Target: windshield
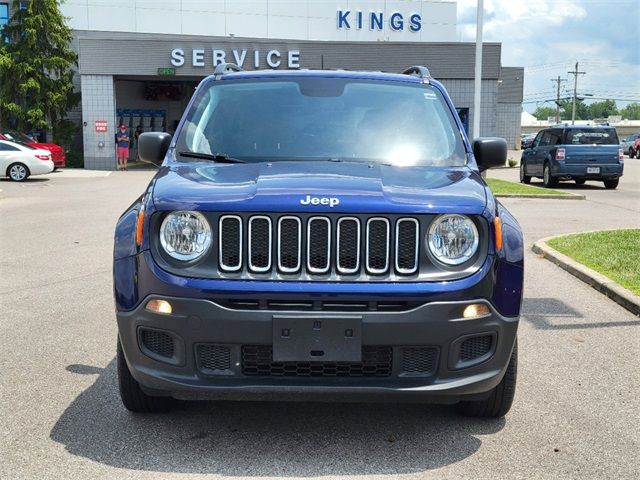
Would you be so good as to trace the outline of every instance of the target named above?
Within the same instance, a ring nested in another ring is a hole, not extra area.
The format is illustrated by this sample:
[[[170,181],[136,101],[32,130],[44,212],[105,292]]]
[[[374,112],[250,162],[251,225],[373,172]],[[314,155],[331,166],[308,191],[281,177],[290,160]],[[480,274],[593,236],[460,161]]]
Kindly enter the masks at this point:
[[[32,142],[33,140],[31,138],[24,134],[16,131],[7,131],[2,133],[4,134],[4,135],[8,140],[23,144],[27,142]]]
[[[303,77],[301,78],[213,81],[198,94],[177,139],[177,152],[192,152],[212,155],[221,154],[249,162],[298,160],[336,160],[378,162],[402,166],[418,165],[461,166],[466,164],[464,145],[450,111],[441,93],[431,85],[338,78]]]
[[[607,145],[618,144],[619,142],[615,129],[611,128],[571,128],[566,130],[566,139],[565,144],[605,144]]]

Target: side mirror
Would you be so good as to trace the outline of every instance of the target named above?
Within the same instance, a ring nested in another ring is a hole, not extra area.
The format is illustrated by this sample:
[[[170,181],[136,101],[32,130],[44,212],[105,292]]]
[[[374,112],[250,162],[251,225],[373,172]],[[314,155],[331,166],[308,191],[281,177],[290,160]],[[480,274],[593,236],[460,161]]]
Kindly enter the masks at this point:
[[[478,138],[473,141],[473,151],[476,162],[480,171],[483,171],[489,168],[501,166],[505,165],[507,158],[507,144],[505,139],[496,137],[486,137],[482,138]]]
[[[141,161],[159,166],[161,165],[164,159],[172,138],[170,134],[161,132],[148,132],[140,134],[138,141],[138,153]]]

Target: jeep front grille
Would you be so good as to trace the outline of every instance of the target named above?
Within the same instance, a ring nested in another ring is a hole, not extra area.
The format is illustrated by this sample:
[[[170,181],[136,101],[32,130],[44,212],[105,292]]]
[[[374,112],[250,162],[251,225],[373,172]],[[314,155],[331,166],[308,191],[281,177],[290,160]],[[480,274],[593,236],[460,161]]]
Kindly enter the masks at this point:
[[[266,215],[257,214],[253,215],[222,215],[218,222],[218,261],[221,274],[245,271],[258,274],[275,273],[287,275],[299,274],[309,277],[326,277],[335,274],[345,276],[367,275],[377,277],[393,274],[404,276],[417,274],[419,267],[419,243],[420,226],[417,219],[404,217],[390,219],[378,216],[367,218],[352,216],[322,216]]]

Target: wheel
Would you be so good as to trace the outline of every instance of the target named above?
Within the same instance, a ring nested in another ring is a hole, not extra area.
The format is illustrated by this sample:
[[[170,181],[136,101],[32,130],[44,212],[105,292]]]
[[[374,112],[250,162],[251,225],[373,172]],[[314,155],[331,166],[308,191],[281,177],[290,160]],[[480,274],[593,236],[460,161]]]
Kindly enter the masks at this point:
[[[578,185],[582,185],[585,184],[586,180],[584,179],[575,179],[575,183]]]
[[[526,184],[530,184],[531,178],[531,176],[529,176],[525,175],[525,167],[523,163],[521,161],[520,168],[520,182]]]
[[[543,185],[545,188],[549,188],[553,187],[557,184],[557,180],[553,178],[551,174],[550,169],[549,163],[545,163],[543,169]]]
[[[630,147],[628,151],[628,154],[629,158],[634,158],[635,154],[634,150]]]
[[[132,376],[127,365],[119,338],[118,337],[117,350],[117,368],[119,388],[121,399],[125,407],[132,412],[141,413],[150,413],[163,412],[170,409],[173,403],[173,399],[169,397],[156,397],[148,395],[142,390],[139,383]]]
[[[499,384],[494,388],[486,399],[475,401],[462,401],[457,406],[459,411],[465,415],[477,417],[489,417],[496,418],[504,416],[510,409],[512,405],[515,393],[517,374],[517,340],[516,340],[505,375]]]
[[[14,163],[7,168],[6,174],[12,181],[16,181],[21,182],[25,180],[30,176],[30,172],[27,166],[21,163]]]
[[[616,180],[606,180],[604,181],[604,185],[606,189],[616,189],[619,183],[619,179],[614,179]]]

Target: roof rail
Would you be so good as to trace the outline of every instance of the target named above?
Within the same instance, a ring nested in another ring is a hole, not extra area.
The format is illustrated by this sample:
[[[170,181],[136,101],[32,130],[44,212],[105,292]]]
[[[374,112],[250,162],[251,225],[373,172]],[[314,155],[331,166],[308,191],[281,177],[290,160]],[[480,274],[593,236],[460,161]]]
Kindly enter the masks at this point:
[[[216,80],[220,79],[225,73],[238,72],[243,71],[241,67],[233,63],[221,63],[216,66],[214,71],[214,75]]]
[[[432,78],[430,73],[427,67],[421,66],[412,66],[401,73],[401,74],[418,76],[424,80],[428,80]]]

